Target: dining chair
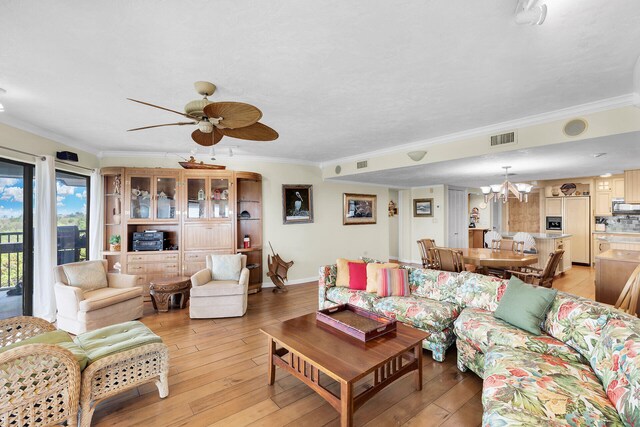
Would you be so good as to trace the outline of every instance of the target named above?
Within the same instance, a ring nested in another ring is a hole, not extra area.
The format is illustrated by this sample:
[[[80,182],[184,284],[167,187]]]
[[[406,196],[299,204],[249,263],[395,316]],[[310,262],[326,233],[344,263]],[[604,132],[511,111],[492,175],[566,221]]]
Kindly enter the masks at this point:
[[[484,240],[485,247],[490,248],[495,250],[499,250],[501,245],[502,237],[502,235],[494,230],[490,230],[492,231],[488,231],[485,235]]]
[[[439,270],[446,271],[456,272],[460,272],[465,271],[465,266],[461,252],[453,249],[447,248],[433,247],[435,248],[430,249],[434,256]]]
[[[507,272],[517,277],[526,283],[544,287],[551,288],[554,280],[555,273],[562,258],[565,250],[559,249],[550,254],[546,265],[544,269],[541,269],[533,267],[524,267],[520,270],[507,270]]]
[[[417,241],[421,255],[422,263],[423,268],[435,269],[436,265],[433,254],[434,253],[430,250],[435,247],[435,240],[431,239],[421,239]]]
[[[535,240],[531,234],[526,232],[517,232],[513,238],[514,244],[514,251],[519,253],[530,252],[528,253],[535,251],[536,247],[536,243]],[[516,250],[515,243],[518,242],[518,250]]]

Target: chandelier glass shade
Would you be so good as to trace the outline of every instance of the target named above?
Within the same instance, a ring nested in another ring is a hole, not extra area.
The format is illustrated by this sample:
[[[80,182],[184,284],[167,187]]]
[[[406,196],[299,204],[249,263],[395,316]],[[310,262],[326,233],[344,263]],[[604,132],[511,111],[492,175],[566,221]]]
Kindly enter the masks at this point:
[[[511,166],[504,166],[505,172],[505,181],[501,184],[495,184],[488,186],[484,186],[480,187],[485,199],[485,203],[489,203],[491,201],[496,201],[501,200],[505,203],[507,203],[510,192],[521,202],[528,202],[528,195],[531,191],[533,187],[531,184],[525,183],[519,183],[513,184],[508,179],[508,170]]]

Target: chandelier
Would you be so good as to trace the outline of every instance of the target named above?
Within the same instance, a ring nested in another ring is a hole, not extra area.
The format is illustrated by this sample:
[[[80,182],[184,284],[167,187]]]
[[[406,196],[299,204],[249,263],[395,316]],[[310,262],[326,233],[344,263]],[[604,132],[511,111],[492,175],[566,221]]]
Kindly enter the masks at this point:
[[[507,203],[509,197],[509,193],[513,193],[520,202],[528,202],[528,195],[531,191],[533,187],[531,184],[523,183],[512,184],[508,179],[508,170],[512,166],[504,166],[501,168],[505,169],[505,181],[501,184],[480,187],[485,199],[485,203],[489,203],[491,201],[497,201],[502,199],[503,203]]]

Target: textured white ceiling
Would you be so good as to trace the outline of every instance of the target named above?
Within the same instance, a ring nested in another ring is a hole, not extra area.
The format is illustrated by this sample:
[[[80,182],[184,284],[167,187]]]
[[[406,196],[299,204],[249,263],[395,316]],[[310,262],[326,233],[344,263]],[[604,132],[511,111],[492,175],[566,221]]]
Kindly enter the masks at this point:
[[[220,146],[235,145],[246,153],[319,162],[385,148],[632,92],[632,70],[640,51],[640,0],[548,0],[549,14],[543,26],[517,26],[513,19],[516,0],[428,0],[396,1],[369,0],[189,1],[69,1],[4,0],[0,6],[0,87],[6,88],[4,121],[21,121],[78,142],[88,150],[187,151],[195,146],[185,128],[163,128],[127,134],[126,128],[178,121],[181,117],[125,101],[130,96],[178,110],[197,96],[191,84],[197,80],[212,80],[220,89],[213,99],[251,102],[263,110],[264,122],[280,132],[280,139],[270,143],[246,142],[225,138]]]
[[[499,184],[505,180],[503,166],[511,166],[509,180],[513,182],[560,179],[595,176],[607,173],[619,174],[628,169],[640,169],[640,131],[611,136],[512,151],[435,163],[353,175],[332,179],[377,184],[405,188],[441,184],[477,188],[484,185]],[[594,157],[596,153],[606,153],[602,156]]]

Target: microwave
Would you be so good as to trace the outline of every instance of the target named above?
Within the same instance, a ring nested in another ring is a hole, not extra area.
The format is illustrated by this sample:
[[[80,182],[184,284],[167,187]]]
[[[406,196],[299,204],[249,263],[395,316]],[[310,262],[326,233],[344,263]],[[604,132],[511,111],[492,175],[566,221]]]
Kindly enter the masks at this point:
[[[612,215],[640,215],[640,204],[628,204],[621,200],[614,200],[612,203]]]
[[[549,231],[562,231],[562,217],[556,216],[547,216],[546,219],[546,230]]]

